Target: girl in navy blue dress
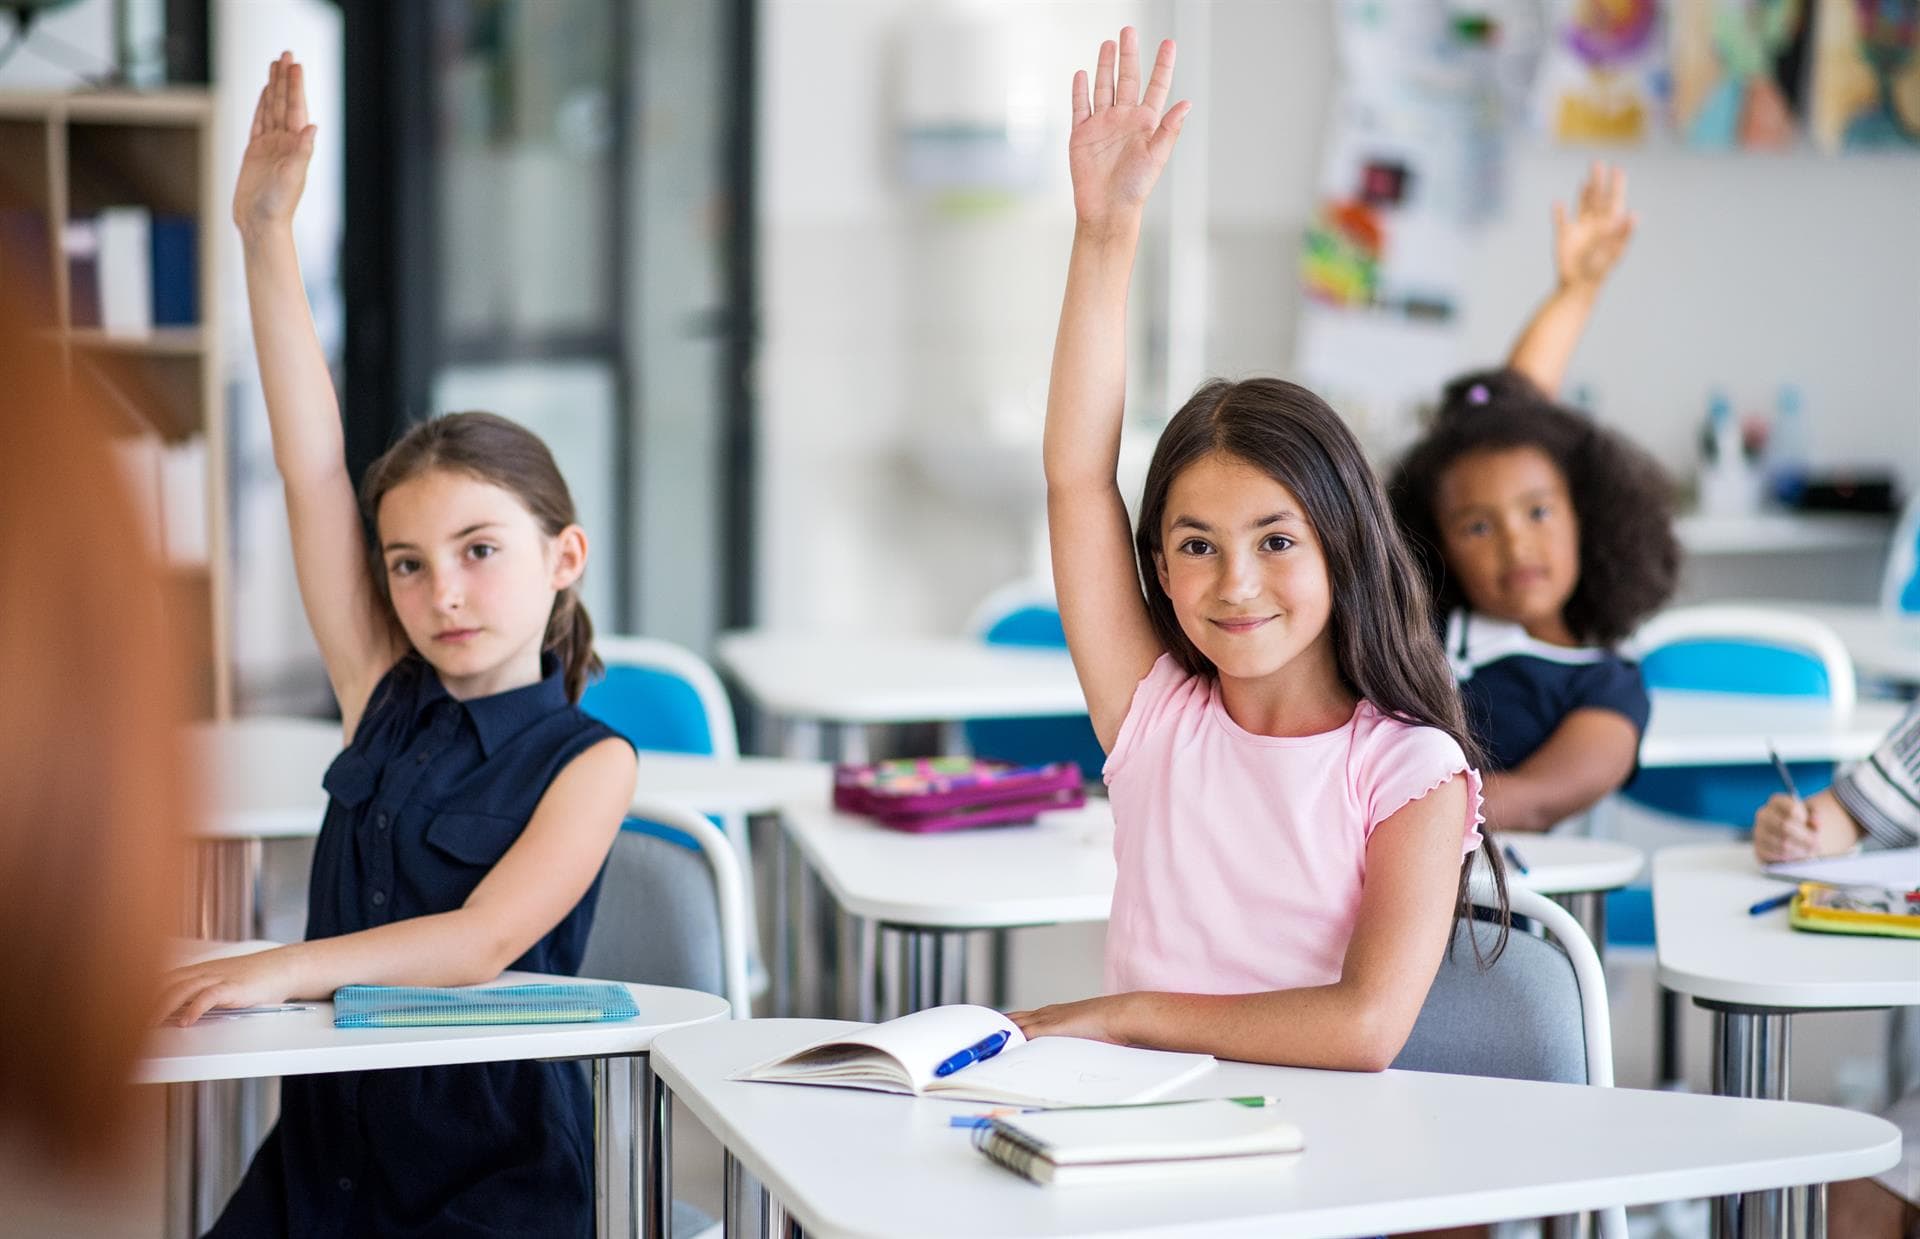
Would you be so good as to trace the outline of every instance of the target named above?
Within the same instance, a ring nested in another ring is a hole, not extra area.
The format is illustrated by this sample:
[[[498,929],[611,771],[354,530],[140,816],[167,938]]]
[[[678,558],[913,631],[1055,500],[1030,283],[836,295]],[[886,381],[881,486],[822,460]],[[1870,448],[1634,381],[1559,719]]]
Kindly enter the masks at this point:
[[[188,1024],[211,1008],[327,998],[345,983],[456,985],[487,981],[509,967],[558,974],[578,971],[601,868],[634,789],[636,758],[629,744],[576,708],[585,679],[596,669],[589,622],[575,592],[588,552],[563,479],[538,438],[497,416],[462,413],[418,425],[368,470],[358,505],[347,473],[339,410],[305,300],[291,227],[316,132],[307,120],[300,66],[283,54],[260,97],[235,194],[254,332],[304,604],[342,712],[345,748],[324,776],[330,802],[315,851],[306,942],[176,970],[163,999],[167,1018]],[[588,1236],[593,1231],[592,1110],[577,1064],[524,1062],[308,1076],[283,1081],[281,1117],[213,1231],[214,1236]],[[378,540],[366,546],[363,510]]]

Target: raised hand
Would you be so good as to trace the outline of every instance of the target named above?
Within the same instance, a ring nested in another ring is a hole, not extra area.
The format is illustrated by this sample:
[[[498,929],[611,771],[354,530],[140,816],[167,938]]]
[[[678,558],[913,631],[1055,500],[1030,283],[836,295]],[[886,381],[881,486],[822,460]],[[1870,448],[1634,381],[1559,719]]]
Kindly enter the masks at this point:
[[[259,97],[234,194],[233,218],[243,233],[262,228],[289,224],[302,192],[314,144],[316,127],[309,123],[304,88],[303,69],[288,51],[270,65],[269,78]]]
[[[1141,92],[1137,35],[1131,26],[1122,29],[1117,46],[1113,41],[1103,42],[1092,81],[1083,69],[1073,79],[1073,119],[1069,155],[1077,219],[1084,226],[1097,228],[1136,221],[1173,148],[1191,105],[1186,100],[1166,109],[1175,57],[1173,40],[1162,41],[1145,92]]]
[[[1582,187],[1571,216],[1560,202],[1553,205],[1556,268],[1561,287],[1593,289],[1602,284],[1627,248],[1638,218],[1626,209],[1626,177],[1622,170],[1596,161]]]

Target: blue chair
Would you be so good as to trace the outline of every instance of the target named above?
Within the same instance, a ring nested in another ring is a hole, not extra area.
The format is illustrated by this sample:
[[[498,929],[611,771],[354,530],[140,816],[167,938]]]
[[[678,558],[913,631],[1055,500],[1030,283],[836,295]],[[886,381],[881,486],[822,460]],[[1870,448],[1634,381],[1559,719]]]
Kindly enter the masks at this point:
[[[1629,643],[1649,689],[1821,699],[1837,717],[1851,713],[1858,693],[1851,660],[1838,636],[1827,625],[1807,617],[1760,607],[1700,606],[1671,609],[1652,618]],[[1714,831],[1732,840],[1748,833],[1755,810],[1780,787],[1771,766],[1733,765],[1642,770],[1621,792],[1618,800],[1659,815],[1654,822],[1629,823],[1622,814],[1607,814],[1612,833],[1648,850],[1673,842],[1676,832]],[[1610,893],[1607,911],[1609,944],[1645,947],[1653,944],[1651,890],[1644,884]],[[1833,779],[1831,762],[1790,763],[1796,786],[1806,795],[1823,788]]]
[[[1920,613],[1920,494],[1916,494],[1905,507],[1891,541],[1881,587],[1880,604],[1883,611],[1890,613]]]
[[[974,755],[1027,765],[1066,760],[1075,761],[1087,781],[1098,781],[1106,758],[1086,714],[1024,718],[968,719],[963,728],[968,748]],[[1059,611],[1049,586],[1031,582],[1019,582],[996,591],[977,608],[968,629],[988,644],[1032,648],[1067,648]]]
[[[596,637],[595,647],[606,667],[604,676],[587,687],[580,703],[583,710],[621,733],[639,749],[736,759],[740,755],[736,725],[730,701],[717,675],[705,661],[684,647],[663,640],[629,636]],[[755,993],[765,988],[767,975],[754,946],[757,936],[752,881],[743,882],[745,933]],[[735,851],[742,874],[753,873],[745,817],[735,814],[713,819]],[[646,831],[654,828],[647,823],[630,817],[624,827]],[[644,800],[647,790],[643,783],[636,794]]]

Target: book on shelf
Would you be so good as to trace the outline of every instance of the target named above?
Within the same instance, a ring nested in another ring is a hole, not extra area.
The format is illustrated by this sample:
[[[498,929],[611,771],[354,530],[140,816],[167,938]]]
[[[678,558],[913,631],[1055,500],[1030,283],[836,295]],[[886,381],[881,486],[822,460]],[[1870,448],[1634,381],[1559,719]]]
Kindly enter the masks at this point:
[[[736,1074],[738,1080],[854,1088],[941,1098],[1038,1107],[1131,1104],[1156,1098],[1204,1073],[1215,1062],[1210,1055],[1149,1050],[1069,1037],[1026,1038],[1005,1015],[982,1006],[954,1005],[926,1009],[883,1023],[834,1034]]]
[[[199,324],[198,226],[193,216],[152,212],[136,205],[105,208],[95,216],[70,219],[62,230],[62,250],[69,274],[69,324],[76,329],[99,329],[118,337],[141,337],[160,327],[190,327]]]

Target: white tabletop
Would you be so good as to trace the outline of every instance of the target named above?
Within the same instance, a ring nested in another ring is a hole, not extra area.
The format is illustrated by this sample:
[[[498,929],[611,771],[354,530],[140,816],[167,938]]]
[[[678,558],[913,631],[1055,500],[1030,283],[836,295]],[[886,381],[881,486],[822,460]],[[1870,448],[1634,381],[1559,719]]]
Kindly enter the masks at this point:
[[[1789,927],[1784,906],[1754,917],[1747,912],[1754,903],[1789,890],[1791,885],[1764,875],[1745,844],[1720,844],[1665,848],[1653,858],[1653,892],[1659,981],[1663,986],[1698,998],[1777,1009],[1877,1008],[1920,1005],[1920,941],[1795,931]]]
[[[854,915],[900,925],[938,929],[977,928],[1102,921],[1108,918],[1116,875],[1113,853],[1113,821],[1109,802],[1096,797],[1081,809],[1044,814],[1033,824],[921,834],[894,831],[859,816],[836,812],[818,802],[788,804],[783,811],[783,826],[840,905]],[[1508,836],[1531,870],[1526,876],[1510,873],[1510,881],[1548,895],[1612,890],[1632,882],[1645,862],[1639,849],[1611,841],[1578,837]]]
[[[633,1020],[601,1023],[362,1029],[335,1029],[329,1000],[302,1004],[311,1009],[207,1020],[185,1027],[155,1028],[134,1076],[138,1083],[164,1083],[285,1076],[344,1071],[551,1058],[624,1056],[648,1051],[655,1035],[668,1029],[725,1019],[729,1006],[720,996],[673,987],[627,984],[640,1014]],[[508,971],[492,984],[573,983],[584,979]]]
[[[1720,554],[1796,554],[1856,550],[1883,551],[1893,530],[1892,518],[1885,515],[1845,513],[1812,513],[1772,510],[1741,514],[1715,515],[1688,513],[1675,520],[1675,532],[1684,549],[1691,555]]]
[[[342,746],[339,724],[316,720],[258,717],[193,727],[192,742],[210,793],[211,811],[200,820],[194,835],[205,840],[314,837],[318,833],[329,801],[320,780]],[[636,799],[678,806],[698,815],[771,812],[789,801],[827,802],[831,788],[831,767],[824,763],[755,757],[721,759],[697,755],[648,751],[640,753]]]
[[[646,750],[639,753],[636,801],[665,802],[698,814],[758,814],[776,811],[787,803],[828,803],[832,787],[832,765],[826,762],[760,757],[720,758]]]
[[[1849,715],[1835,721],[1826,703],[1813,699],[1655,689],[1650,692],[1652,707],[1649,724],[1641,742],[1640,763],[1643,768],[1678,767],[1726,764],[1767,765],[1767,744],[1771,740],[1785,761],[1840,761],[1866,757],[1905,713],[1900,703],[1880,700],[1860,700]]]
[[[724,634],[716,644],[716,659],[762,707],[784,717],[854,724],[873,724],[1082,714],[1087,708],[1066,650],[989,646],[975,639],[853,635],[817,635],[749,630]]]
[[[1858,1177],[1892,1165],[1899,1155],[1898,1129],[1873,1116],[1812,1105],[1406,1072],[1350,1073],[1223,1063],[1179,1092],[1184,1097],[1273,1094],[1306,1135],[1306,1151],[1279,1166],[1079,1189],[1041,1189],[987,1162],[947,1119],[986,1107],[849,1090],[730,1081],[734,1071],[845,1026],[826,1021],[758,1020],[662,1035],[651,1052],[653,1068],[697,1117],[819,1239],[877,1236],[1329,1236],[1394,1232]],[[1484,1141],[1461,1138],[1473,1116],[1497,1115],[1504,1129],[1526,1133],[1491,1156]]]
[[[1494,833],[1495,846],[1509,845],[1529,870],[1525,875],[1509,866],[1508,882],[1548,895],[1611,891],[1631,884],[1645,866],[1645,854],[1641,849],[1616,841],[1576,835],[1560,835],[1525,832]]]
[[[1783,601],[1763,604],[1818,619],[1831,627],[1846,647],[1859,676],[1920,683],[1920,614],[1886,612],[1876,605],[1815,604],[1797,601]]]

